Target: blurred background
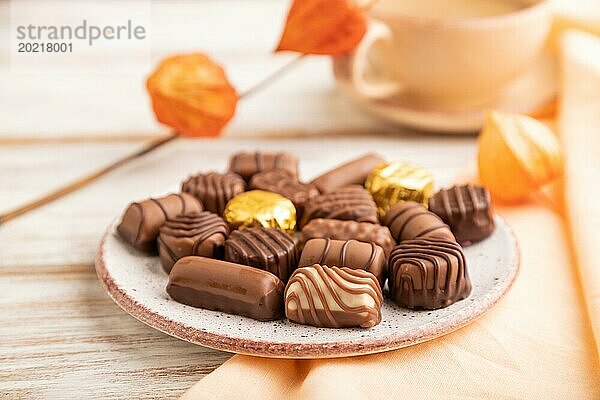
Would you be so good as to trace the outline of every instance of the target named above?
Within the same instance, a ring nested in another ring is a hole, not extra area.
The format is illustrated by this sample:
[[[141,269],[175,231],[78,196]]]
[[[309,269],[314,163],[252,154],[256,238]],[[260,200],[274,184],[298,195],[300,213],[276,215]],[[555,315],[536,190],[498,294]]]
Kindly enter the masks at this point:
[[[438,186],[445,186],[473,172],[477,150],[476,134],[454,135],[426,133],[382,122],[355,105],[336,85],[330,57],[306,56],[289,72],[253,96],[239,102],[236,114],[218,139],[177,140],[114,171],[110,175],[64,198],[0,225],[0,321],[11,321],[0,326],[0,396],[7,390],[17,398],[81,398],[88,393],[103,393],[103,398],[165,398],[164,393],[180,393],[229,358],[230,354],[184,343],[146,327],[120,310],[108,296],[95,276],[94,259],[101,235],[129,202],[172,189],[191,172],[226,169],[228,156],[237,150],[290,150],[301,159],[301,178],[306,180],[345,160],[371,150],[388,158],[420,163],[434,173]],[[68,0],[46,0],[43,7],[20,5],[16,16],[11,14],[11,1],[0,0],[0,215],[144,147],[150,140],[166,136],[171,130],[155,121],[144,81],[162,58],[178,53],[202,51],[224,66],[233,85],[241,92],[295,59],[295,54],[274,54],[291,1],[279,0],[96,0],[84,2],[98,20],[126,19],[139,12],[145,16],[149,48],[134,44],[98,58],[74,51],[68,58],[77,71],[25,73],[10,60],[14,17],[69,21],[78,14],[70,11],[81,3]],[[564,28],[577,27],[600,34],[600,0],[552,0],[555,16],[550,43]],[[102,63],[103,72],[87,70],[93,63]]]
[[[225,68],[234,86],[241,92],[291,60],[295,54],[273,54],[282,29],[290,2],[278,0],[237,0],[163,1],[110,0],[90,3],[99,5],[93,13],[106,12],[107,19],[131,15],[127,9],[139,10],[140,3],[149,8],[150,20],[148,35],[151,51],[149,60],[140,54],[144,50],[132,43],[130,53],[115,53],[113,57],[124,57],[140,72],[125,74],[116,68],[109,73],[39,73],[29,74],[11,73],[9,48],[3,44],[0,66],[0,139],[43,137],[147,136],[165,132],[165,128],[155,123],[145,88],[145,79],[160,59],[173,54],[195,51],[208,53]],[[289,129],[301,134],[335,130],[390,129],[357,109],[336,90],[329,57],[307,57],[297,68],[248,101],[241,102],[235,118],[223,134],[240,136],[262,134],[290,134]],[[8,43],[10,32],[10,1],[1,1],[0,6],[0,43]],[[45,18],[55,20],[66,19],[73,1],[52,1],[50,10],[57,14]],[[74,52],[69,59],[84,66],[93,60]],[[30,12],[33,16],[41,11],[31,6]]]

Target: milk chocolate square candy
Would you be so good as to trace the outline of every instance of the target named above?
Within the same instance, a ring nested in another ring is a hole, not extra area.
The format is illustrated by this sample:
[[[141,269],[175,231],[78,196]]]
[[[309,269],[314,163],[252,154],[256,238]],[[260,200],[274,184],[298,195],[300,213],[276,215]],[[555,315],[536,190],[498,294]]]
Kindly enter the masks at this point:
[[[225,243],[225,260],[236,263],[250,266],[271,272],[285,282],[288,278],[290,273],[296,266],[298,256],[295,242],[289,235],[277,229],[260,227],[252,227],[241,230],[236,230],[232,232],[229,238]]]
[[[302,252],[298,266],[300,267],[309,266],[315,264],[361,269],[371,273],[376,277],[382,289],[385,282],[386,274],[386,258],[383,249],[379,246],[373,243],[360,242],[355,240],[349,240],[347,241],[317,238],[307,241]]]
[[[290,173],[293,177],[298,177],[298,161],[296,157],[290,153],[284,152],[271,153],[267,152],[260,152],[241,152],[236,154],[230,159],[229,170],[240,175],[248,182],[254,174],[265,171],[274,170],[284,170]]]
[[[121,221],[117,228],[119,235],[128,243],[139,250],[148,251],[156,250],[156,241],[160,227],[164,224],[167,219],[182,215],[201,212],[203,208],[202,204],[194,197],[186,193],[172,194],[159,198],[151,198],[143,201],[131,203],[125,211]]]
[[[429,199],[429,210],[439,216],[443,221],[449,225],[457,240],[461,243],[472,243],[480,241],[486,238],[492,234],[495,227],[490,193],[486,188],[479,186],[468,184],[469,185],[456,186],[446,189],[442,189]]]
[[[182,215],[167,220],[161,228],[157,241],[160,260],[164,270],[168,273],[176,261],[183,257],[192,255],[213,258],[223,258],[224,244],[229,232],[228,224],[219,216],[208,211],[203,211],[205,212]]]
[[[281,280],[269,272],[243,265],[203,257],[189,256],[177,260],[170,273],[166,290],[170,297],[180,303],[195,307],[224,312],[244,316],[263,321],[276,320],[284,316],[283,297],[285,286]]]
[[[379,223],[377,212],[377,208],[369,192],[363,187],[356,185],[351,185],[339,189],[335,191],[315,196],[305,203],[304,210],[301,220],[301,226],[306,225],[310,220],[318,218],[330,219],[351,220],[359,222]]]

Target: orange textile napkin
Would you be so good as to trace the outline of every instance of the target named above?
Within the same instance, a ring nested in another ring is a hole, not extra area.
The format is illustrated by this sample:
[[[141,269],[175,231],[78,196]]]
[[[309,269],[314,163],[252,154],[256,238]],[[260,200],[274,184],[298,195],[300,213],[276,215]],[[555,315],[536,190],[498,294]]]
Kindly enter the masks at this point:
[[[498,210],[513,227],[522,248],[522,261],[520,275],[507,297],[485,316],[459,331],[429,342],[391,352],[367,356],[325,360],[279,360],[236,355],[193,387],[182,397],[186,400],[211,399],[370,399],[419,397],[446,399],[516,398],[543,399],[591,399],[600,397],[600,370],[581,290],[568,248],[562,221],[556,214],[540,206],[531,205],[523,207]]]
[[[579,268],[590,319],[596,338],[596,343],[600,354],[600,255],[598,251],[600,244],[600,191],[597,187],[600,183],[600,37],[576,31],[565,33],[562,41],[563,63],[563,90],[559,121],[559,128],[562,134],[566,160],[565,200],[568,219],[570,223],[571,235]]]
[[[520,275],[511,291],[493,310],[463,329],[435,340],[400,350],[368,356],[323,360],[279,360],[237,355],[192,387],[182,398],[186,400],[209,399],[372,399],[409,397],[449,399],[600,399],[600,367],[592,326],[600,333],[600,267],[593,246],[600,245],[598,238],[600,207],[596,198],[600,155],[600,83],[592,88],[584,76],[594,77],[600,82],[600,64],[590,65],[585,59],[593,54],[600,61],[600,44],[597,39],[568,38],[565,43],[565,89],[560,120],[568,163],[565,180],[566,197],[571,224],[568,229],[560,215],[541,205],[533,203],[517,207],[497,209],[513,228],[519,240],[522,254]],[[582,289],[573,253],[577,255],[585,285]],[[596,102],[581,109],[578,105]],[[590,320],[586,301],[592,316]]]

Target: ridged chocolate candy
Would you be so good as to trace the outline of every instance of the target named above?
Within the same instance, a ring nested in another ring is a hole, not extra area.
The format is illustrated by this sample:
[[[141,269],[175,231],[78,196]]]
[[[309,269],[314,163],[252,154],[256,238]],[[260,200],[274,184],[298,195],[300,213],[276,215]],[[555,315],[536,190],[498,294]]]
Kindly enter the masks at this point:
[[[186,256],[202,256],[212,258],[223,258],[223,246],[228,235],[229,230],[227,225],[221,217],[213,213],[206,211],[205,212],[182,215],[167,220],[161,228],[157,241],[160,260],[164,270],[168,273],[177,260]]]
[[[361,270],[315,265],[297,269],[290,279],[285,291],[285,312],[288,319],[301,324],[330,328],[359,327],[368,328],[376,325],[382,320],[381,309],[383,298],[381,290],[373,275]]]
[[[386,258],[383,249],[372,242],[369,243],[352,240],[347,241],[317,238],[307,241],[303,249],[298,265],[300,267],[309,266],[315,264],[361,269],[373,274],[377,279],[382,289],[385,282],[386,274]]]
[[[449,227],[435,214],[430,212],[421,204],[410,201],[395,204],[387,213],[383,221],[384,224],[389,227],[392,237],[399,243],[405,240],[424,238],[439,238],[454,241],[455,239]]]
[[[439,216],[443,221],[449,225],[457,240],[462,243],[473,243],[485,239],[493,233],[495,227],[490,193],[486,188],[479,186],[468,184],[470,185],[457,186],[447,189],[442,189],[429,199],[429,210]]]
[[[202,308],[250,317],[258,320],[265,321],[280,319],[284,315],[283,298],[285,286],[281,280],[271,273],[247,266],[227,262],[203,257],[189,256],[178,260],[171,270],[166,291],[175,301],[194,307]]]
[[[345,163],[321,175],[313,180],[312,183],[317,186],[318,190],[322,193],[327,193],[349,185],[364,185],[366,179],[370,172],[377,166],[385,162],[385,160],[376,154],[367,154],[363,156]]]
[[[314,219],[302,228],[302,238],[304,242],[314,238],[326,238],[338,240],[349,240],[353,239],[363,242],[373,242],[382,248],[387,256],[395,244],[388,227],[376,224],[359,222],[347,220],[325,219]]]
[[[319,195],[318,189],[312,184],[307,184],[298,181],[297,177],[284,170],[272,170],[258,173],[252,176],[249,185],[251,189],[257,189],[277,193],[289,199],[294,203],[299,216],[302,211],[305,202],[311,198]]]
[[[123,239],[137,249],[145,251],[152,251],[156,250],[156,239],[159,233],[159,229],[167,219],[172,218],[180,214],[197,213],[203,210],[202,204],[194,197],[186,193],[172,194],[159,198],[151,198],[143,201],[131,203],[125,211],[121,221],[116,230]]]
[[[390,296],[398,305],[410,308],[436,309],[446,307],[469,296],[471,289],[471,283],[467,269],[466,260],[460,245],[453,241],[432,239],[406,240],[393,249],[389,262],[389,280]]]
[[[182,185],[181,191],[192,195],[201,201],[207,211],[222,215],[228,201],[239,194],[245,191],[245,183],[239,175],[232,173],[221,174],[212,171],[211,173],[201,174],[189,177]]]
[[[288,172],[294,177],[298,177],[298,161],[296,157],[289,153],[285,152],[270,153],[266,152],[241,152],[234,155],[230,160],[230,165],[229,170],[240,175],[247,181],[255,174],[261,172],[271,170],[284,170]]]
[[[310,220],[318,218],[348,220],[353,220],[359,222],[363,222],[378,223],[377,210],[376,206],[371,196],[363,187],[356,185],[350,185],[332,192],[323,194],[312,198],[304,204],[304,210],[301,221],[301,226],[307,224]]]
[[[285,282],[288,278],[292,270],[296,267],[297,259],[297,251],[296,244],[289,235],[277,229],[257,227],[253,227],[242,230],[237,230],[232,232],[229,238],[225,243],[225,251],[224,260],[250,266],[271,272]]]
[[[269,227],[279,229],[291,235],[294,233],[296,224],[296,211],[292,202],[288,199],[278,194],[260,190],[252,190],[240,194],[229,201],[224,211],[223,216],[226,222],[234,229],[241,229],[253,226]]]
[[[434,183],[432,174],[427,170],[417,165],[403,162],[394,162],[387,164],[382,164],[375,168],[369,175],[365,183],[365,187],[369,190],[378,208],[379,215],[382,219],[389,209],[395,204],[402,201],[413,201],[427,205],[427,201],[432,193]]]

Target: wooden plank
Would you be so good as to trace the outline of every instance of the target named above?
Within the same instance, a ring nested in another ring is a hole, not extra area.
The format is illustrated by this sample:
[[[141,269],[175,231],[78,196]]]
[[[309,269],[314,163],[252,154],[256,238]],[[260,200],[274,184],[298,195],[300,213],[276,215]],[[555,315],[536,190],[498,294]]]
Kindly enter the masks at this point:
[[[130,135],[102,134],[92,134],[81,132],[80,134],[72,133],[74,134],[63,136],[59,135],[47,136],[30,136],[26,135],[10,136],[0,136],[0,146],[7,145],[20,145],[43,144],[47,143],[54,144],[60,143],[64,144],[71,143],[85,143],[89,142],[98,143],[131,142],[139,143],[145,140],[152,140],[158,138],[167,133],[151,134],[134,134]]]
[[[33,143],[0,146],[0,187],[5,190],[0,190],[0,212],[4,212],[34,199],[67,182],[72,181],[97,169],[115,159],[126,155],[140,148],[147,141],[143,140],[136,141],[67,143],[59,141],[32,145]]]
[[[208,53],[224,66],[233,84],[242,92],[294,58],[292,54],[272,54],[281,31],[289,2],[274,0],[260,0],[249,2],[242,0],[223,1],[213,0],[199,2],[163,1],[151,1],[152,23],[148,33],[152,51],[150,63],[144,60],[136,46],[127,54],[128,62],[137,66],[140,73],[88,74],[22,74],[10,72],[10,57],[0,57],[0,138],[78,136],[83,134],[116,136],[131,135],[148,135],[164,133],[166,129],[155,122],[149,103],[144,84],[146,77],[160,59],[173,54],[200,51]],[[292,129],[307,134],[317,134],[332,127],[342,130],[361,129],[400,130],[381,123],[359,110],[337,90],[331,71],[330,57],[305,57],[296,68],[262,92],[240,102],[235,118],[226,129],[226,134],[241,136],[255,136],[258,131],[281,135]],[[11,34],[9,20],[9,2],[0,2],[0,20],[6,20],[4,24],[0,23],[0,41],[8,43]],[[52,8],[60,16],[69,6],[68,1],[61,0]],[[90,60],[73,52],[72,63],[85,65]],[[120,7],[127,8],[127,1],[120,1]]]
[[[135,199],[177,188],[178,182],[194,171],[225,170],[229,154],[239,150],[290,150],[300,157],[302,178],[309,179],[336,164],[368,151],[376,151],[389,158],[419,162],[432,169],[441,185],[451,182],[466,161],[473,158],[475,147],[473,138],[459,138],[407,136],[326,136],[318,138],[264,139],[178,140],[157,151],[118,170],[92,185],[63,199],[0,226],[0,319],[8,322],[0,326],[0,392],[11,398],[160,398],[176,396],[227,359],[229,354],[185,343],[146,327],[119,309],[106,294],[95,276],[92,263],[100,236],[112,219],[119,215],[126,204]],[[139,144],[128,142],[113,143],[65,143],[0,146],[0,197],[3,201],[28,198],[88,169],[129,151]]]
[[[42,266],[71,264],[91,264],[98,242],[107,225],[118,216],[129,202],[175,189],[184,178],[195,171],[226,170],[228,156],[236,150],[289,150],[300,156],[302,177],[309,179],[339,163],[368,151],[375,151],[392,159],[401,159],[420,163],[433,170],[440,186],[450,183],[463,165],[474,157],[475,144],[472,138],[459,137],[455,138],[410,136],[367,136],[348,138],[330,136],[307,140],[302,138],[259,140],[232,139],[214,140],[180,140],[111,174],[87,188],[0,226],[0,268],[23,266]],[[0,187],[8,189],[0,191],[0,203],[15,205],[16,199],[23,200],[40,194],[70,177],[76,176],[92,165],[98,165],[130,149],[131,144],[87,144],[85,149],[76,144],[17,146],[0,146]],[[39,159],[35,166],[30,163],[30,159]]]
[[[106,294],[97,279],[92,265],[37,270],[34,274],[24,270],[5,271],[0,277],[0,320],[5,321],[0,326],[0,397],[14,398],[65,399],[97,398],[108,399],[155,399],[176,396],[230,357],[230,354],[190,344],[168,336],[144,325],[120,310]]]

